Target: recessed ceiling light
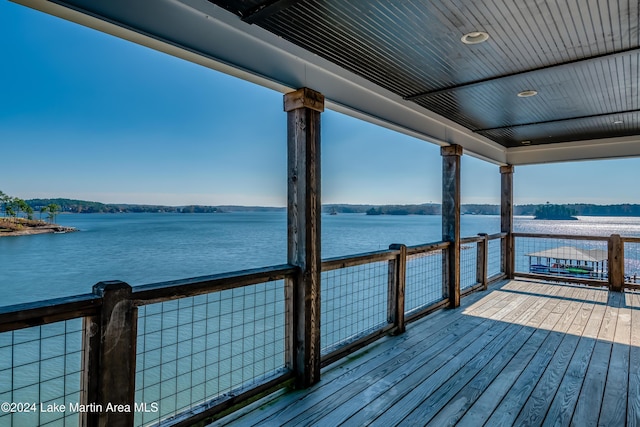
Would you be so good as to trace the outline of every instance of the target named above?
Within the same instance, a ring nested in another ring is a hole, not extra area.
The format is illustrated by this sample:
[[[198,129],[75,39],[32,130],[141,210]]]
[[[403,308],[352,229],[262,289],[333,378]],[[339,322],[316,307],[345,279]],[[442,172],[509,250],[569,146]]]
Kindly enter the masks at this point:
[[[612,123],[614,124],[621,124],[625,123],[621,120],[617,120]]]
[[[531,143],[531,141],[529,140],[524,140],[526,141],[521,141],[521,144],[526,145],[532,144]]]
[[[517,94],[518,97],[530,97],[534,96],[538,94],[538,92],[534,90],[524,90],[526,91],[522,91]]]
[[[471,32],[466,34],[462,36],[461,41],[466,44],[476,44],[484,42],[489,39],[489,34],[485,32],[479,31],[475,31],[477,32]]]

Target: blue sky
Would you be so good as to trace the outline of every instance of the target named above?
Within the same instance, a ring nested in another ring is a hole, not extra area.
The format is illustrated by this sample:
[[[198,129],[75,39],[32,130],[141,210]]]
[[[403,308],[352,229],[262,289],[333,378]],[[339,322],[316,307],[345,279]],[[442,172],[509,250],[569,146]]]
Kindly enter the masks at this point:
[[[282,94],[3,0],[0,5],[0,139],[1,161],[0,190],[17,197],[65,197],[113,203],[183,204],[235,204],[285,206],[286,202],[286,116],[282,109]],[[330,111],[323,114],[322,141],[322,181],[323,203],[420,203],[441,201],[441,160],[437,146]],[[518,167],[514,176],[515,203],[640,203],[640,192],[636,183],[640,159],[627,159]],[[463,155],[462,172],[462,203],[499,203],[499,177],[498,166]]]

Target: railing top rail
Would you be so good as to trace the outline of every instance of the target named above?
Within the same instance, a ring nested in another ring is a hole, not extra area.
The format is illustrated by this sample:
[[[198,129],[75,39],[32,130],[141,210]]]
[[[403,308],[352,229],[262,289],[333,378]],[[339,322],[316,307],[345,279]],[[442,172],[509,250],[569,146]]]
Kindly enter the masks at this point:
[[[394,259],[399,254],[400,250],[381,250],[379,251],[375,251],[353,255],[330,258],[323,261],[321,269],[323,271],[329,271],[342,268],[346,268],[369,263],[388,261]]]
[[[99,308],[102,303],[102,299],[98,296],[93,294],[84,294],[75,296],[52,299],[8,306],[4,307],[0,307],[0,332],[4,332],[19,329],[43,325],[97,314]]]
[[[636,243],[640,243],[640,237],[622,237],[621,239],[623,242]]]
[[[137,286],[133,288],[132,295],[136,305],[143,305],[161,302],[241,287],[288,278],[293,276],[297,271],[297,267],[287,264],[278,265],[234,272],[169,281]]]
[[[487,237],[489,240],[500,239],[505,237],[509,234],[505,232],[499,232],[501,233],[497,233],[489,235]]]
[[[603,241],[607,241],[609,238],[609,236],[597,236],[575,235],[552,234],[540,233],[513,233],[514,237],[539,238],[563,239],[574,240],[587,240],[594,241],[592,240]]]
[[[473,236],[469,237],[461,238],[460,241],[461,244],[475,243],[480,242],[484,240],[484,237],[482,236]]]
[[[407,255],[413,255],[418,253],[435,251],[444,249],[448,248],[450,244],[449,242],[439,241],[440,242],[435,242],[407,247]]]

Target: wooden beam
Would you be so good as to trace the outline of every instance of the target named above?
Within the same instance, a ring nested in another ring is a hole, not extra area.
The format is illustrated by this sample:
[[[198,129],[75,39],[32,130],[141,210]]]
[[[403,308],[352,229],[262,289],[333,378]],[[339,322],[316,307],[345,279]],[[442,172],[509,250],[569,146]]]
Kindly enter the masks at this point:
[[[80,295],[13,305],[0,308],[0,333],[19,329],[43,325],[81,317],[95,315],[98,311],[102,302],[101,299],[92,294]]]
[[[284,110],[287,112],[291,112],[298,109],[308,109],[320,113],[324,112],[324,104],[325,100],[323,95],[308,88],[303,88],[289,93],[284,96]]]
[[[443,159],[443,175],[442,184],[443,188],[442,199],[442,240],[450,243],[448,250],[448,261],[445,268],[445,276],[447,284],[447,288],[450,308],[454,308],[460,306],[460,200],[460,162],[463,151],[462,147],[458,145],[452,145],[441,147],[441,155]]]
[[[477,243],[477,260],[476,281],[481,284],[484,290],[487,290],[488,286],[488,279],[487,275],[488,265],[488,243],[489,241],[487,233],[480,233],[479,235],[483,239]]]
[[[81,384],[80,403],[84,405],[88,405],[99,402],[98,390],[100,374],[99,370],[100,344],[101,337],[99,333],[99,328],[100,320],[99,316],[87,316],[83,318],[83,350],[81,364]],[[90,426],[97,425],[98,421],[98,413],[90,411],[80,412],[80,425],[85,427]]]
[[[508,234],[505,239],[504,252],[504,267],[506,276],[510,279],[514,279],[514,259],[513,214],[513,179],[514,167],[510,165],[500,167],[501,179],[501,232]]]
[[[287,293],[288,301],[287,311],[292,328],[290,340],[292,347],[288,357],[288,365],[294,370],[296,388],[307,387],[319,381],[320,377],[320,303],[321,242],[320,137],[320,115],[324,108],[324,95],[307,88],[303,88],[284,95],[284,108],[287,113],[288,166],[288,263],[299,267],[299,272],[289,285]]]
[[[608,243],[608,279],[610,290],[620,292],[624,290],[624,244],[622,241],[621,236],[617,234],[614,234],[610,236]]]
[[[95,284],[92,291],[97,295],[102,297],[103,302],[101,312],[97,319],[96,332],[99,337],[99,346],[85,339],[85,350],[92,351],[97,348],[99,352],[97,359],[98,366],[92,369],[90,364],[96,362],[96,357],[91,355],[85,355],[85,363],[89,363],[89,372],[97,376],[88,379],[89,383],[97,380],[97,384],[89,385],[89,397],[95,393],[98,402],[105,410],[98,413],[89,414],[88,425],[116,427],[128,427],[133,425],[134,421],[135,376],[136,362],[137,309],[134,305],[131,297],[132,289],[129,284],[119,281],[109,281]],[[115,409],[111,411],[107,410],[108,405]]]
[[[391,244],[388,249],[400,251],[394,260],[389,261],[388,286],[388,322],[394,325],[394,334],[405,333],[405,299],[406,277],[406,270],[407,248],[405,244]]]

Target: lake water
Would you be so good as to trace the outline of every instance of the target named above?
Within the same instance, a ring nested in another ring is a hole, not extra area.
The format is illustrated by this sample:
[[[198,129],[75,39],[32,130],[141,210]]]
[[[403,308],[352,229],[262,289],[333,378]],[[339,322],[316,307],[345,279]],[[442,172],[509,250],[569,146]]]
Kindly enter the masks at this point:
[[[286,263],[286,212],[277,212],[237,212],[220,214],[65,214],[58,217],[58,224],[79,228],[77,233],[6,237],[0,238],[0,287],[3,297],[0,306],[91,292],[92,285],[103,280],[122,280],[132,285],[138,285]],[[437,241],[441,239],[441,216],[369,216],[362,214],[341,214],[322,216],[322,259],[383,249],[394,243],[413,245]],[[537,221],[527,217],[515,217],[514,231],[542,233],[596,235],[606,236],[616,233],[626,236],[640,236],[640,218],[581,217],[579,221]],[[481,232],[492,234],[500,231],[500,216],[462,215],[461,220],[462,236],[472,236]]]

